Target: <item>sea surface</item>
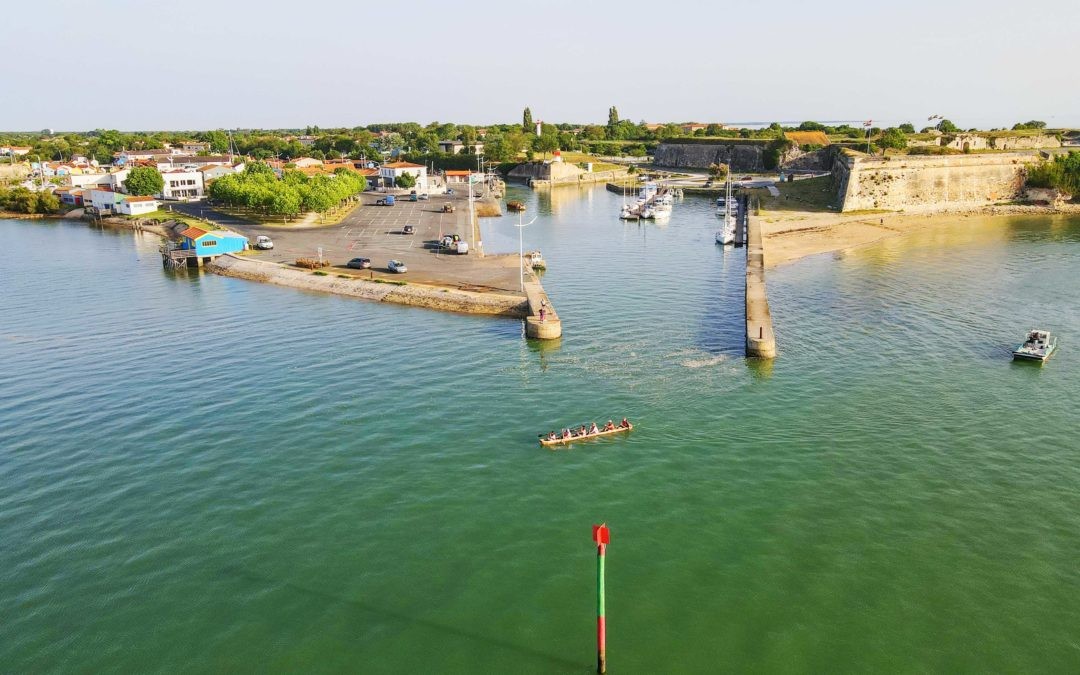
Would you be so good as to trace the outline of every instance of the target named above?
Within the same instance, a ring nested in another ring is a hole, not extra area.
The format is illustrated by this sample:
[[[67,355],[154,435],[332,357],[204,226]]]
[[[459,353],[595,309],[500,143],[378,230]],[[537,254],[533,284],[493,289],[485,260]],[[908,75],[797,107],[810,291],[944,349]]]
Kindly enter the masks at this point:
[[[540,248],[551,265],[543,280],[565,325],[558,343],[526,342],[520,321],[440,313],[310,293],[195,272],[162,270],[155,236],[60,222],[0,221],[5,250],[0,263],[0,673],[350,672],[379,673],[588,673],[595,668],[595,555],[590,526],[607,521],[608,668],[615,673],[1075,672],[1080,651],[1080,218],[966,219],[843,254],[818,256],[769,271],[768,286],[781,355],[772,365],[743,359],[743,252],[715,247],[710,200],[687,197],[667,224],[619,222],[620,198],[599,188],[538,193],[513,187],[510,196],[526,200],[525,249]],[[540,431],[626,415],[638,426],[630,435],[548,451],[535,442]],[[1044,366],[1011,362],[1009,348],[1036,325],[1060,335],[1059,353]],[[517,251],[516,217],[484,220],[486,251]]]

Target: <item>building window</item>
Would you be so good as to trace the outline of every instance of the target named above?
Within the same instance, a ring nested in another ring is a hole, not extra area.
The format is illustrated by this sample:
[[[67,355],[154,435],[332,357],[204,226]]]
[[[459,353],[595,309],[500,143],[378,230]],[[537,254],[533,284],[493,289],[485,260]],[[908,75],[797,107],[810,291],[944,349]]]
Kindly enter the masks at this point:
[[[216,240],[208,240],[203,242],[203,247],[212,247],[216,246],[217,242]]]

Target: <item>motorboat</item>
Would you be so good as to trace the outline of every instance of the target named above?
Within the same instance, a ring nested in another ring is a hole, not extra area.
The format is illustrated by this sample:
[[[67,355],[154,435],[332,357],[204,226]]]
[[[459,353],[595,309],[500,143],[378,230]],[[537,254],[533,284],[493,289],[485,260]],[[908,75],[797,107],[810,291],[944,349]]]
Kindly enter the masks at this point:
[[[1035,329],[1029,332],[1025,341],[1012,351],[1014,360],[1046,361],[1054,352],[1058,341],[1050,335],[1049,331]]]
[[[533,269],[546,270],[546,262],[539,250],[534,250],[536,251],[526,252],[525,257],[528,265]]]

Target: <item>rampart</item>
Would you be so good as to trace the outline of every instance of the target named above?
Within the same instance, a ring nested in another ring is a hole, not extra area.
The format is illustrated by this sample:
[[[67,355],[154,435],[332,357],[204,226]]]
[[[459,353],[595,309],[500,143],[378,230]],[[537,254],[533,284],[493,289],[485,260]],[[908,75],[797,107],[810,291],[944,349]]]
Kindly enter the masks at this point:
[[[842,211],[871,209],[917,211],[975,208],[1021,198],[1027,165],[1040,160],[1039,152],[980,153],[976,154],[936,156],[915,155],[871,156],[843,149],[835,155],[832,169]]]
[[[829,171],[833,151],[828,147],[804,153],[796,147],[791,148],[780,157],[780,166],[770,168],[765,166],[765,153],[768,142],[759,140],[734,139],[729,141],[723,140],[696,142],[664,142],[658,145],[654,153],[654,164],[661,167],[672,168],[706,169],[713,164],[727,164],[733,172],[764,172],[778,168],[796,171]]]

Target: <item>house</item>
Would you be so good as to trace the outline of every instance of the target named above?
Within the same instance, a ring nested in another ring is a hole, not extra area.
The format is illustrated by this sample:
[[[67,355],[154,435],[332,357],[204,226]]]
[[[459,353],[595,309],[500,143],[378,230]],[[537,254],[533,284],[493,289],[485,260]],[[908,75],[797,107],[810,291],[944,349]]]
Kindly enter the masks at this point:
[[[220,177],[234,173],[237,171],[234,167],[227,165],[210,164],[199,167],[197,170],[202,174],[204,187],[210,181]]]
[[[415,176],[416,180],[415,189],[420,192],[428,192],[428,180],[426,166],[403,161],[384,163],[379,170],[379,177],[384,187],[392,187],[396,185],[396,179],[401,176],[407,173]]]
[[[291,160],[291,163],[295,165],[295,167],[299,169],[323,165],[323,161],[315,158],[307,157],[302,157]]]
[[[247,238],[236,233],[226,230],[206,230],[199,227],[190,227],[179,234],[182,240],[181,249],[195,252],[196,257],[201,259],[246,250],[248,243]]]
[[[302,147],[309,147],[313,146],[316,140],[316,136],[307,135],[303,135],[296,138]]]
[[[115,191],[111,187],[105,186],[96,186],[84,191],[84,205],[91,206],[103,215],[109,215],[119,212],[119,204],[123,195]]]
[[[196,153],[209,151],[210,148],[210,144],[206,142],[186,142],[181,144],[182,151],[186,153]]]
[[[179,169],[168,171],[162,171],[164,186],[161,196],[165,199],[197,199],[202,197],[204,192],[203,174],[197,170]]]
[[[100,186],[104,186],[112,188],[119,188],[130,172],[127,169],[115,172],[84,172],[80,174],[73,173],[65,177],[65,181],[70,187],[77,188],[83,188]]]
[[[32,147],[28,146],[0,146],[0,155],[7,156],[22,156],[27,154],[31,151]]]
[[[161,148],[156,149],[140,150],[126,150],[114,153],[114,163],[121,164],[127,164],[139,160],[149,160],[153,159],[157,156],[168,156],[172,154],[168,149]]]
[[[200,167],[208,165],[220,165],[224,166],[233,164],[233,158],[227,155],[209,155],[205,156],[185,155],[167,155],[155,158],[154,162],[159,171],[165,171],[177,169],[183,169],[196,170]]]
[[[464,184],[469,182],[469,176],[473,173],[469,170],[446,170],[444,173],[447,184]]]
[[[785,138],[793,142],[799,146],[813,145],[822,147],[830,145],[830,141],[824,131],[817,130],[815,131],[792,131],[784,132]]]
[[[152,197],[148,196],[144,196],[122,195],[117,207],[118,212],[125,215],[141,215],[157,211],[160,205],[159,201]]]
[[[707,124],[699,123],[689,123],[687,124],[680,125],[680,127],[684,133],[691,134],[698,130],[705,130],[708,126]]]
[[[438,144],[441,151],[448,154],[460,154],[466,147],[462,141],[457,140],[453,141],[440,141]],[[482,154],[483,150],[483,142],[476,142],[470,147],[469,154]]]
[[[54,193],[59,199],[61,203],[78,207],[83,206],[83,190],[79,188],[66,187],[62,187],[55,190]]]

